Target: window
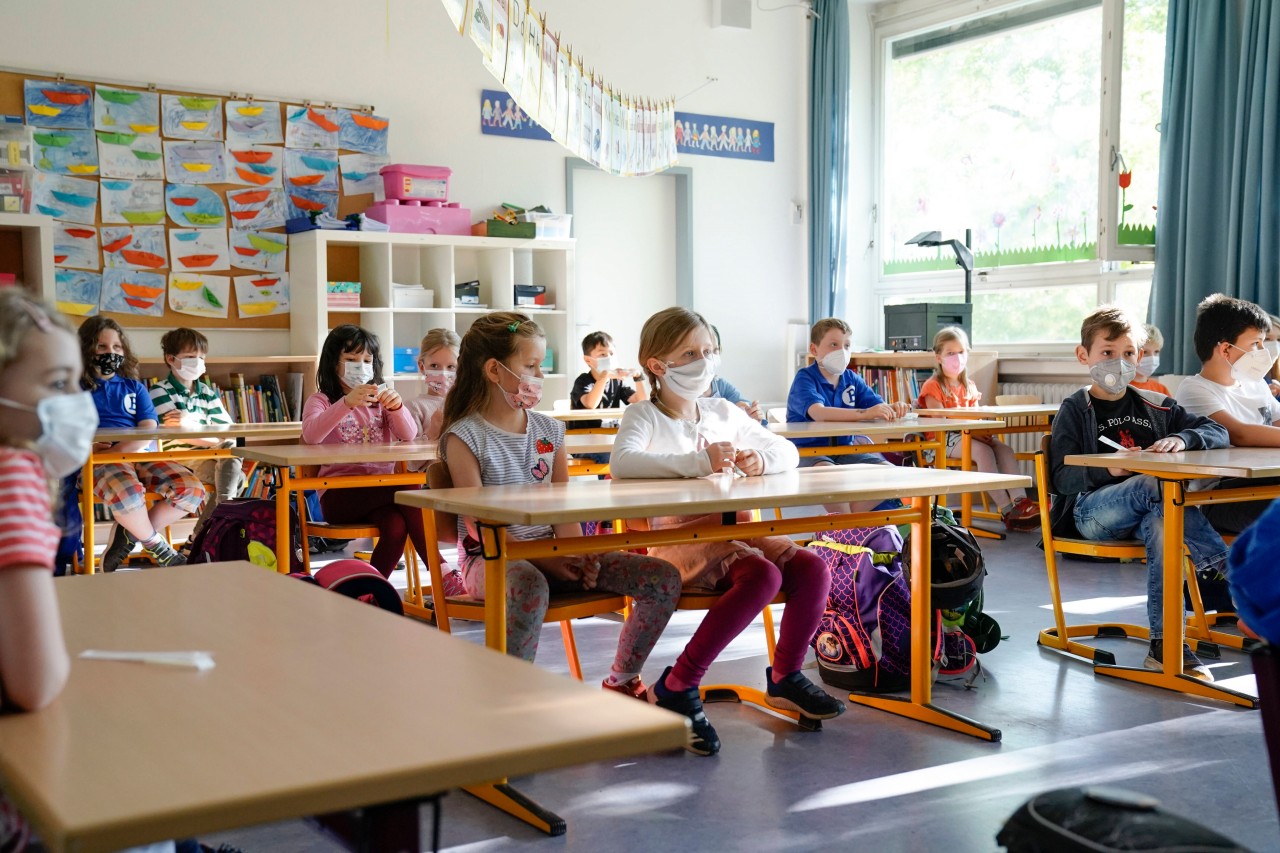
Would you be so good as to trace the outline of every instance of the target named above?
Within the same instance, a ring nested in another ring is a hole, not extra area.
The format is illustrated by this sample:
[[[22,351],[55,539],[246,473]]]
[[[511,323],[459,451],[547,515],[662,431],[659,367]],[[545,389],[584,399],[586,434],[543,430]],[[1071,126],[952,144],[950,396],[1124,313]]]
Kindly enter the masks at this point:
[[[903,245],[920,231],[941,231],[943,239],[971,237],[974,261],[974,345],[1075,342],[1081,318],[1099,303],[1118,301],[1145,318],[1152,268],[1132,261],[1152,260],[1167,0],[951,0],[937,4],[883,3],[873,14],[881,60],[878,227],[880,302],[959,301],[964,281],[950,250]]]

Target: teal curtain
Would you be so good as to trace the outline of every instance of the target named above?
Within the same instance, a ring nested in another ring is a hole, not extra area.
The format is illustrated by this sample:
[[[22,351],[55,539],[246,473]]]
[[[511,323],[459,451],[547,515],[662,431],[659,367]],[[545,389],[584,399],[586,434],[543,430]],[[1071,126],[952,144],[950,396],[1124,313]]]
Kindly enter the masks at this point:
[[[1271,313],[1280,313],[1280,13],[1274,0],[1244,0],[1242,17],[1237,12],[1241,4],[1219,0],[1169,0],[1155,276],[1151,304],[1151,320],[1165,333],[1165,360],[1171,372],[1195,373],[1200,366],[1192,345],[1196,306],[1205,297],[1218,291],[1255,302]]]
[[[814,0],[813,9],[810,73],[810,135],[809,218],[810,322],[833,315],[836,309],[838,292],[843,287],[847,223],[849,88],[849,20],[846,0]]]

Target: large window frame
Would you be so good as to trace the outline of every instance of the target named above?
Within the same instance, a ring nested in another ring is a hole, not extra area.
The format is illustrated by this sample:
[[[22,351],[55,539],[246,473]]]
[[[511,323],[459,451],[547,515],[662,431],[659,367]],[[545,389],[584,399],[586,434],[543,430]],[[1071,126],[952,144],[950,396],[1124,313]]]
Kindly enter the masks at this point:
[[[973,270],[973,294],[1008,290],[1095,284],[1098,305],[1114,302],[1120,284],[1151,282],[1155,247],[1117,245],[1118,172],[1113,143],[1120,135],[1124,0],[1097,0],[1102,10],[1102,61],[1099,117],[1097,259]],[[1038,0],[948,0],[942,3],[923,0],[896,0],[880,4],[872,11],[875,138],[874,190],[876,211],[886,209],[884,157],[887,119],[886,69],[891,42],[904,36],[1034,4]],[[963,272],[957,267],[946,272],[884,273],[885,235],[878,220],[875,224],[874,302],[877,306],[878,343],[883,340],[883,305],[905,299],[963,294]],[[1064,356],[1076,342],[1031,341],[998,344],[1002,354]]]

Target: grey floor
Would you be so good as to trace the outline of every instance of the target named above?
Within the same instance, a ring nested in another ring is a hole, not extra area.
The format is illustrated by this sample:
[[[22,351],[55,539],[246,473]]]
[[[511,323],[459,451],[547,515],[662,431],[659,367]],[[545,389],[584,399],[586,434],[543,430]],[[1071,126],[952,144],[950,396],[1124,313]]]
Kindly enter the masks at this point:
[[[1004,740],[996,745],[857,706],[815,734],[798,731],[789,723],[746,705],[713,704],[707,710],[723,741],[722,753],[707,759],[682,752],[590,765],[511,780],[518,788],[568,820],[568,834],[553,840],[458,791],[443,800],[442,849],[472,852],[520,849],[581,851],[654,850],[803,851],[837,849],[880,851],[989,851],[998,849],[994,837],[1003,822],[1026,798],[1047,788],[1104,783],[1156,796],[1166,805],[1256,850],[1280,850],[1280,832],[1258,712],[1095,677],[1087,666],[1036,647],[1036,633],[1051,622],[1042,554],[1031,534],[1013,534],[1005,541],[982,540],[988,563],[987,610],[998,618],[1008,638],[983,658],[988,677],[974,690],[936,686],[936,703],[1001,728]],[[1092,611],[1125,621],[1143,621],[1144,566],[1064,562],[1064,596],[1079,612]],[[233,831],[201,840],[251,851],[327,851],[340,849],[299,821]],[[713,667],[707,679],[763,686],[765,660],[762,629],[747,630]],[[579,620],[575,629],[588,680],[607,674],[619,625],[604,619]],[[650,680],[674,659],[699,621],[697,613],[678,613],[650,660],[645,675]],[[1217,680],[1237,678],[1252,693],[1252,675],[1247,659],[1228,650],[1213,670]],[[567,673],[557,626],[545,628],[537,665]],[[1140,665],[1145,650],[1140,644],[1114,641],[1119,662]],[[469,625],[456,633],[467,642],[482,642],[481,627]],[[430,815],[424,808],[424,839]]]

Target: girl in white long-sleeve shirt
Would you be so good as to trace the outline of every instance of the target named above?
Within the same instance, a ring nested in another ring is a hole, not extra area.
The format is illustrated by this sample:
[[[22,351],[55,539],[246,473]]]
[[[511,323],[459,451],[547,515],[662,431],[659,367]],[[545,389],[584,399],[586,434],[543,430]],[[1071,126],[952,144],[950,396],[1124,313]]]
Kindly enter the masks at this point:
[[[831,578],[821,558],[796,546],[788,537],[776,536],[741,540],[654,547],[649,552],[676,565],[687,586],[723,591],[677,660],[648,692],[657,705],[688,715],[693,722],[694,739],[691,751],[710,755],[719,750],[719,740],[702,710],[697,688],[710,664],[782,589],[788,598],[772,667],[766,667],[768,703],[818,720],[842,714],[845,706],[808,680],[799,670],[826,603]],[[641,333],[639,359],[655,390],[650,400],[628,406],[613,447],[611,473],[616,479],[733,476],[735,468],[749,477],[796,468],[799,457],[794,444],[770,433],[738,407],[722,399],[703,397],[718,366],[712,330],[701,315],[683,308],[669,308],[648,319]],[[652,528],[706,524],[720,517],[716,515],[651,518]],[[749,521],[749,514],[739,513],[739,521]]]

